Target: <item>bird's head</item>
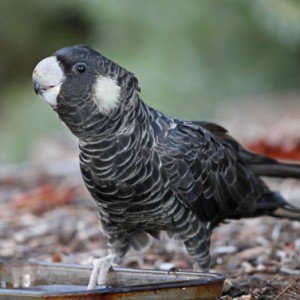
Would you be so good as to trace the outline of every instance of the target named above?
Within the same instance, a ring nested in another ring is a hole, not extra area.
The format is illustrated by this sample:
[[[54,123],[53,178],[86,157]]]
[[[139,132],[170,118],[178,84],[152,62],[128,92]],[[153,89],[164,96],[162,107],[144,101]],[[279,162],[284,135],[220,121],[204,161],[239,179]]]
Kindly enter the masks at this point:
[[[76,132],[94,115],[98,115],[103,118],[110,117],[124,107],[133,104],[127,98],[133,98],[139,89],[137,80],[134,75],[91,48],[87,46],[79,45],[61,48],[52,55],[44,59],[38,63],[33,72],[33,87],[36,93],[38,94],[56,110],[60,117],[77,136]],[[89,128],[91,124],[86,124]]]

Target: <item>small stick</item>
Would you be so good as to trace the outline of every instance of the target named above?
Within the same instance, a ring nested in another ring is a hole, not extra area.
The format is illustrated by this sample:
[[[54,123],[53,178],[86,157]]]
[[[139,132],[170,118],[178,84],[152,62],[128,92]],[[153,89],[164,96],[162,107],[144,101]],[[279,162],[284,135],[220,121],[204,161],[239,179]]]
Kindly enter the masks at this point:
[[[291,286],[291,284],[290,284],[280,292],[274,299],[274,300],[278,300],[280,296],[286,292]]]

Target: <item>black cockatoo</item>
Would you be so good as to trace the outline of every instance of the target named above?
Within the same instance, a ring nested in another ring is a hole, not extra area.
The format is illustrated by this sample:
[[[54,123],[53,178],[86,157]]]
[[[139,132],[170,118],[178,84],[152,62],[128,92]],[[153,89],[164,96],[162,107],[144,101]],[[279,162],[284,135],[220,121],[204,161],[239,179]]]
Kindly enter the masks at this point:
[[[184,244],[196,270],[209,270],[210,262],[209,246],[212,229],[226,219],[236,219],[266,215],[300,220],[300,210],[287,203],[279,193],[271,191],[259,176],[271,176],[300,178],[300,166],[280,163],[272,159],[251,153],[245,149],[220,126],[212,123],[187,121],[169,116],[154,109],[146,104],[140,99],[138,81],[133,74],[89,47],[81,45],[60,48],[51,56],[38,63],[33,73],[33,84],[35,92],[46,100],[79,141],[79,153],[81,171],[86,186],[97,204],[103,229],[108,241],[109,255],[96,261],[88,288],[95,288],[98,274],[102,278],[110,265],[118,265],[129,248],[142,249],[149,243],[149,235],[158,238],[161,231],[166,231],[170,236],[180,239]],[[278,209],[289,211],[289,214],[279,214]]]

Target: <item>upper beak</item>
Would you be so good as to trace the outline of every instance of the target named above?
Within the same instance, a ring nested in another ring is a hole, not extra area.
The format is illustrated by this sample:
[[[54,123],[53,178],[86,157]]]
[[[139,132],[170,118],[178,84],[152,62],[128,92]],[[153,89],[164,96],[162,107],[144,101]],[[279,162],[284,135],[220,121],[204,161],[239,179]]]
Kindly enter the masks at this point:
[[[32,78],[33,82],[33,88],[36,94],[41,94],[42,92],[54,87],[62,83],[64,79],[64,74],[57,60],[54,56],[52,56],[44,59],[38,63],[33,72]]]
[[[52,106],[56,106],[57,102],[57,97],[60,92],[61,85],[62,85],[65,79],[64,73],[60,65],[55,56],[51,56],[44,59],[38,63],[33,72],[32,78],[33,82],[33,88],[36,94],[38,94]]]
[[[38,95],[40,92],[40,87],[41,87],[39,82],[37,80],[33,79],[33,88],[36,94]]]

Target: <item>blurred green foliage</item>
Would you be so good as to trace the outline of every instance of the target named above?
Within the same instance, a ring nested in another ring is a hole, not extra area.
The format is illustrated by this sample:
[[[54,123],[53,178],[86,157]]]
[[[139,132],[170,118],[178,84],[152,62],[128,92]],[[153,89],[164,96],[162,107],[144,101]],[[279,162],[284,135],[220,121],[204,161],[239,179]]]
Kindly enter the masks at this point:
[[[297,89],[299,85],[300,45],[300,2],[296,0],[274,0],[270,1],[258,0],[150,0],[88,0],[42,1],[0,0],[0,127],[0,161],[4,162],[25,160],[36,139],[48,134],[64,130],[49,107],[34,95],[31,89],[31,72],[38,61],[61,47],[77,43],[90,45],[136,74],[142,89],[142,97],[146,102],[159,109],[178,116],[194,119],[208,119],[219,102],[233,97],[242,100],[246,96],[262,93],[274,93],[290,89]]]

